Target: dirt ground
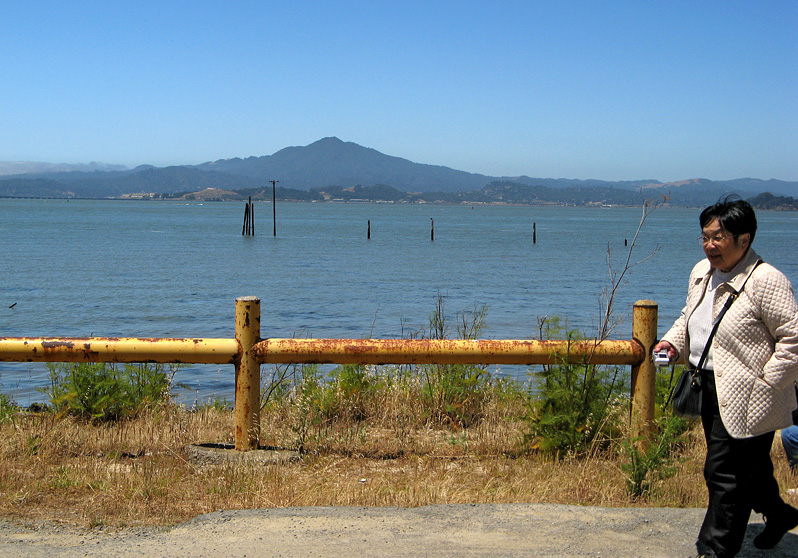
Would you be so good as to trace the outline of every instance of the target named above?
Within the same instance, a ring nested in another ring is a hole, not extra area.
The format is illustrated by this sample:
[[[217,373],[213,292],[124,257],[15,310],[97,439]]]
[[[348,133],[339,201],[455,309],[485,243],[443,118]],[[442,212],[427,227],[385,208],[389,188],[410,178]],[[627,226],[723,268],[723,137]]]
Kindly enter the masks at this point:
[[[695,556],[694,539],[704,513],[704,509],[644,508],[604,508],[538,504],[509,504],[505,505],[445,505],[416,508],[365,508],[325,507],[230,511],[221,511],[199,517],[170,529],[81,530],[52,524],[22,525],[0,520],[0,555],[6,558],[147,557],[279,557],[288,558],[356,556],[379,557],[593,557],[686,558]],[[752,515],[740,558],[794,558],[798,556],[798,531],[787,534],[780,544],[772,551],[758,551],[750,541],[763,527],[761,516]]]

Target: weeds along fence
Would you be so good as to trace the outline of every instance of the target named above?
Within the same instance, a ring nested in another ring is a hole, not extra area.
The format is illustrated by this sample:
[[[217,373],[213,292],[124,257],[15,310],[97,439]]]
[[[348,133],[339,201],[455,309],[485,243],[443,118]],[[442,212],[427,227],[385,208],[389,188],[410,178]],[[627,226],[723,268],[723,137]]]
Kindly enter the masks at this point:
[[[631,366],[631,429],[633,436],[646,439],[651,432],[654,418],[655,368],[650,356],[656,340],[658,307],[655,302],[646,300],[635,302],[633,311],[632,340],[460,340],[436,339],[330,339],[260,338],[260,298],[247,296],[235,300],[235,339],[157,338],[22,338],[0,337],[0,361],[13,362],[199,363],[212,364],[231,364],[235,366],[235,448],[244,451],[258,448],[260,433],[260,365],[265,364],[302,364],[321,363],[344,364],[433,364],[532,365],[582,363]]]

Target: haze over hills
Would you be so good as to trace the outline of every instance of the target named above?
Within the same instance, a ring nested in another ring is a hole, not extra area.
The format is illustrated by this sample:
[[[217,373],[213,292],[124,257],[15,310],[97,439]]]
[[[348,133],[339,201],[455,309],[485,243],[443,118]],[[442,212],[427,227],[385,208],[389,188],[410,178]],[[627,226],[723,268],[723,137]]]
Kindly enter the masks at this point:
[[[779,196],[798,196],[798,182],[744,178],[720,182],[703,179],[692,179],[671,183],[662,183],[656,180],[615,181],[520,177],[494,177],[457,170],[442,166],[416,163],[333,137],[328,137],[302,147],[288,147],[267,156],[224,159],[192,166],[156,167],[145,165],[132,169],[98,163],[70,166],[66,173],[63,166],[38,163],[25,172],[0,177],[0,197],[69,197],[108,198],[143,192],[160,196],[203,191],[209,189],[244,194],[262,191],[273,180],[278,180],[286,199],[313,199],[307,192],[328,190],[347,191],[359,185],[361,194],[375,191],[372,187],[379,186],[383,196],[387,186],[392,192],[420,194],[416,197],[408,196],[402,201],[433,201],[503,203],[562,203],[575,204],[596,203],[615,204],[638,203],[642,193],[647,197],[669,194],[673,203],[679,205],[700,205],[714,201],[725,193],[735,192],[746,198],[766,191]],[[26,168],[23,163],[0,163],[0,174],[12,168]]]
[[[115,171],[128,170],[124,165],[105,164],[100,162],[92,162],[85,164],[51,163],[20,161],[0,161],[0,176],[39,173],[65,172],[80,171],[86,172],[101,171]]]

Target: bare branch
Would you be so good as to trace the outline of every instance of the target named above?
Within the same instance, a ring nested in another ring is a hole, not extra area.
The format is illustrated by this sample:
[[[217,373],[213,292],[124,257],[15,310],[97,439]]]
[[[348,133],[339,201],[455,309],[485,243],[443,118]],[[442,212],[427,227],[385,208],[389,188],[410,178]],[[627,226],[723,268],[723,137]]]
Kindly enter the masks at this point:
[[[631,243],[628,248],[623,268],[617,275],[612,266],[611,257],[611,250],[608,243],[607,257],[610,279],[610,286],[603,296],[602,318],[600,322],[598,340],[600,341],[608,338],[612,330],[616,327],[620,320],[613,320],[613,306],[617,293],[625,283],[624,279],[628,271],[634,267],[652,258],[659,250],[659,245],[649,254],[641,260],[632,263],[632,257],[639,235],[648,216],[667,200],[667,195],[656,201],[643,200],[642,215]]]

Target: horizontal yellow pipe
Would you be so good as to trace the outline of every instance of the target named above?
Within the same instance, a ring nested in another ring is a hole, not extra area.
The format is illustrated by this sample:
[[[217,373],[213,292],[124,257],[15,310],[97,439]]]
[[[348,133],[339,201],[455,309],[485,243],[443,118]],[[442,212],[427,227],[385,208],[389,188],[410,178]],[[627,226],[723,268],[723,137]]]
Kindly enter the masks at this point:
[[[432,363],[445,364],[550,364],[563,362],[567,356],[571,362],[580,362],[587,358],[594,364],[640,365],[646,356],[643,347],[635,341],[607,340],[597,344],[593,341],[480,340],[356,339],[317,339],[273,338],[263,340],[254,346],[254,351],[261,363],[410,364]]]
[[[133,362],[234,364],[238,361],[239,345],[235,339],[180,339],[158,338],[68,338],[51,339],[35,338],[7,338],[0,338],[0,361],[33,362],[107,362],[128,363]]]
[[[638,365],[646,358],[642,346],[634,340],[606,340],[597,344],[593,341],[480,340],[358,339],[317,339],[273,338],[260,341],[254,347],[255,356],[260,363],[411,364],[488,364],[523,365],[560,363],[565,361],[578,362],[588,359],[594,364]],[[131,362],[235,364],[239,357],[239,346],[236,339],[104,338],[0,338],[0,361],[33,362]]]

